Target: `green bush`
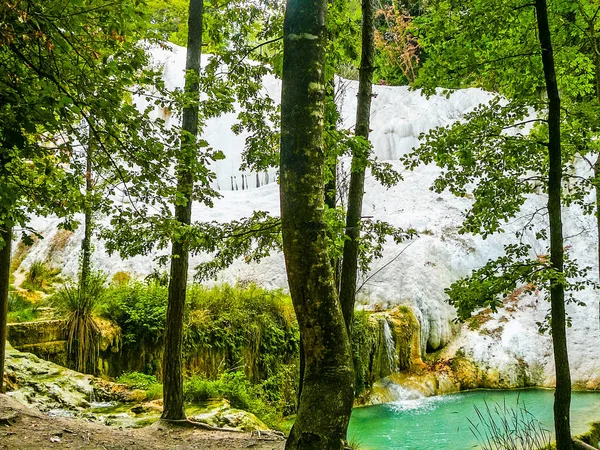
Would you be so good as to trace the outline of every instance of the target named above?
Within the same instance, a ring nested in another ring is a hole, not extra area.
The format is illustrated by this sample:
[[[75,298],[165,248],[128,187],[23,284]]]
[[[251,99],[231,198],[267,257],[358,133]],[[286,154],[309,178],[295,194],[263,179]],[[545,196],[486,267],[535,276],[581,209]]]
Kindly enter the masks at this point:
[[[164,330],[168,296],[167,287],[154,283],[134,282],[122,285],[113,285],[108,289],[100,306],[99,311],[101,315],[117,323],[121,328],[124,344],[137,342],[138,343],[156,344],[162,338]]]
[[[299,370],[297,364],[282,366],[277,373],[261,383],[260,388],[262,393],[261,396],[279,412],[281,416],[289,416],[296,413],[298,396]]]
[[[123,374],[117,378],[117,382],[125,385],[129,388],[142,390],[146,392],[146,400],[154,400],[163,397],[163,388],[162,384],[158,382],[155,376],[137,372],[132,372]]]
[[[189,379],[184,385],[184,397],[187,402],[194,403],[201,403],[211,398],[223,398],[227,399],[232,407],[250,412],[254,414],[262,420],[269,426],[276,427],[281,415],[276,406],[269,402],[265,395],[264,391],[260,385],[253,385],[242,372],[231,372],[229,373],[224,373],[216,380],[209,380],[200,376],[195,376]]]
[[[134,389],[148,390],[153,385],[159,384],[156,377],[152,375],[148,375],[143,373],[137,372],[133,372],[129,373],[125,373],[118,377],[116,381],[119,383],[124,384],[129,388]]]
[[[159,383],[151,385],[146,390],[146,399],[149,401],[161,398],[163,397],[163,385]]]
[[[256,286],[234,287],[227,285],[210,288],[195,285],[189,288],[183,351],[187,354],[208,349],[222,350],[227,356],[226,366],[222,370],[231,370],[250,362],[247,372],[252,381],[261,381],[277,373],[280,364],[289,362],[297,356],[299,347],[299,335],[290,298],[280,291],[267,291]],[[136,282],[123,285],[113,285],[107,291],[100,309],[100,314],[121,326],[124,344],[135,342],[153,344],[160,342],[164,333],[168,294],[167,287],[157,282]],[[244,350],[251,352],[246,355],[242,354]]]
[[[185,384],[185,401],[196,403],[215,397],[226,397],[232,406],[253,412],[266,421],[273,423],[275,417],[295,412],[298,380],[299,332],[290,297],[281,291],[268,291],[251,284],[246,286],[232,286],[226,285],[210,288],[195,285],[189,288],[184,331],[184,358],[197,357],[207,367],[204,376],[191,377]],[[124,345],[149,346],[160,345],[164,331],[168,292],[166,286],[153,281],[144,283],[134,281],[124,285],[114,285],[109,288],[101,306],[101,314],[117,323],[121,327]],[[146,373],[155,373],[152,367]]]
[[[218,380],[209,380],[200,376],[191,377],[184,385],[184,396],[185,400],[191,403],[200,403],[212,398],[226,398],[232,407],[249,411],[254,411],[258,398],[258,392],[242,372],[234,372],[232,373],[223,373]]]
[[[290,297],[279,290],[269,291],[252,284],[245,286],[236,286],[224,285],[208,288],[197,286],[190,288],[187,327],[184,338],[184,347],[186,354],[209,349],[220,352],[226,356],[226,370],[236,370],[240,367],[245,367],[245,373],[253,383],[259,383],[278,373],[283,365],[295,363],[299,350],[299,333]]]
[[[258,409],[259,404],[262,403],[253,386],[242,372],[234,372],[232,373],[225,373],[220,376],[219,382],[220,394],[224,397],[228,399],[232,407],[249,411],[254,412]]]
[[[217,398],[221,396],[219,388],[219,380],[209,380],[203,377],[195,376],[185,382],[184,387],[184,395],[185,401],[192,403],[201,403],[213,398]]]
[[[7,319],[8,323],[33,321],[38,317],[40,313],[37,305],[30,300],[15,291],[9,291],[8,298],[8,315]]]
[[[60,269],[52,268],[42,261],[34,261],[26,273],[25,278],[21,286],[24,289],[35,291],[42,291],[46,292],[50,290],[53,283],[60,281],[59,275],[60,273]]]

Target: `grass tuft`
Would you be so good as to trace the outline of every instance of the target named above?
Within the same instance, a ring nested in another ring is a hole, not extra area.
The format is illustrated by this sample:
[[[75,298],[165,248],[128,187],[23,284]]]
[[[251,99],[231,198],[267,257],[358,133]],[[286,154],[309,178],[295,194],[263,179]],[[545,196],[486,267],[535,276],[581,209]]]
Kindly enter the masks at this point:
[[[483,450],[541,450],[550,448],[551,434],[527,409],[525,404],[521,402],[518,396],[515,408],[506,405],[506,401],[502,404],[494,403],[491,407],[486,401],[484,411],[474,406],[477,418],[477,424],[469,418],[470,429]]]

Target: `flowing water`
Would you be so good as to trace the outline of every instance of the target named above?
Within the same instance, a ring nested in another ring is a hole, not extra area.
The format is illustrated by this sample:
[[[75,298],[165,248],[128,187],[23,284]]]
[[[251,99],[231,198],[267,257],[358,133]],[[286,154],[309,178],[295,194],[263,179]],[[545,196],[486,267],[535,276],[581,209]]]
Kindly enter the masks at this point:
[[[414,392],[398,388],[398,401],[392,403],[354,409],[350,423],[348,437],[360,445],[361,450],[409,449],[416,450],[462,450],[479,448],[478,442],[470,429],[469,418],[477,425],[479,421],[474,407],[485,413],[486,404],[492,409],[496,406],[517,409],[517,404],[522,405],[548,430],[553,429],[553,391],[540,389],[501,391],[482,390],[432,397],[424,397]],[[578,434],[587,431],[589,421],[600,421],[600,392],[573,392],[572,407],[572,432]]]
[[[395,351],[396,347],[391,330],[391,329],[387,320],[384,320],[383,324],[383,328],[384,340],[388,362],[390,368],[392,372],[395,372],[397,367],[397,357]]]

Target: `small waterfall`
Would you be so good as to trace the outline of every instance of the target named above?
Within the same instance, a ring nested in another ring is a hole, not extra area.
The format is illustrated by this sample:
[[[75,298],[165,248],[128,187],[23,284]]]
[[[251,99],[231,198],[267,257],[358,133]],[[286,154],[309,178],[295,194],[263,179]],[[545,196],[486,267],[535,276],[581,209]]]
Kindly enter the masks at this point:
[[[396,372],[398,367],[398,359],[396,351],[396,345],[393,337],[392,332],[387,319],[384,319],[383,324],[383,333],[385,349],[390,369],[392,373]]]

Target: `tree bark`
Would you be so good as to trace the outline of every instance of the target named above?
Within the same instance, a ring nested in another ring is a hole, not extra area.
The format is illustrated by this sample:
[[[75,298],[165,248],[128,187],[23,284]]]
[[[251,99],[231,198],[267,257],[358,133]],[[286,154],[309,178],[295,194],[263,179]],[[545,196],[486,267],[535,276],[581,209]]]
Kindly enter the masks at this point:
[[[325,224],[323,219],[324,203],[324,167],[325,161],[323,136],[324,122],[326,20],[327,0],[288,0],[284,24],[284,47],[280,184],[283,245],[290,291],[302,337],[306,364],[299,409],[296,420],[286,444],[286,449],[342,449],[353,403],[354,381],[350,347],[326,246]]]
[[[594,176],[596,180],[595,190],[596,198],[596,221],[598,237],[597,244],[597,252],[598,272],[598,276],[600,281],[600,183],[600,155],[598,155],[594,164]]]
[[[364,191],[365,169],[368,155],[354,153],[352,161],[346,221],[346,234],[349,239],[344,242],[340,288],[340,300],[347,329],[350,336],[355,305],[359,246],[361,220]],[[370,128],[370,115],[372,95],[372,82],[374,70],[374,11],[373,0],[362,0],[362,47],[361,62],[359,72],[359,83],[355,135],[368,139]]]
[[[596,203],[596,220],[598,236],[597,245],[599,278],[600,280],[600,153],[596,159],[593,169],[594,169],[594,176],[596,181],[595,185]],[[593,47],[595,54],[595,71],[596,93],[596,98],[599,105],[600,105],[600,57],[598,54],[598,44],[596,40],[593,41]],[[595,36],[596,34],[592,22],[590,26],[591,36]]]
[[[80,283],[80,289],[84,294],[87,293],[88,280],[91,269],[91,248],[92,222],[92,192],[93,188],[92,177],[93,149],[93,134],[91,126],[88,133],[88,143],[86,155],[86,186],[84,204],[84,236],[82,242],[81,278]]]
[[[176,233],[172,241],[171,267],[168,294],[168,300],[163,361],[163,389],[164,403],[162,419],[171,420],[185,420],[185,413],[183,396],[182,351],[183,330],[189,253],[187,242],[180,234]],[[191,224],[192,195],[194,182],[192,169],[196,153],[196,141],[198,133],[198,108],[196,102],[184,109],[182,117],[182,130],[180,156],[177,165],[177,200],[175,206],[175,218],[178,224],[184,227]],[[190,0],[189,9],[185,91],[195,101],[199,98],[199,85],[198,80],[201,64],[203,0]]]
[[[2,225],[2,229],[0,229],[0,237],[5,245],[0,250],[0,393],[4,393],[4,368],[6,345],[8,306],[8,296],[10,281],[11,247],[12,237],[12,226]]]
[[[561,204],[562,166],[560,120],[560,98],[556,78],[551,38],[548,20],[546,0],[535,0],[539,36],[542,52],[542,59],[547,93],[549,102],[548,113],[549,145],[548,206],[550,226],[550,257],[552,268],[557,274],[562,274],[564,263],[564,248],[562,227]],[[572,450],[570,422],[571,384],[567,346],[565,301],[564,300],[564,286],[558,275],[551,282],[550,294],[551,298],[551,325],[556,377],[556,386],[554,408],[554,418],[557,450]]]

